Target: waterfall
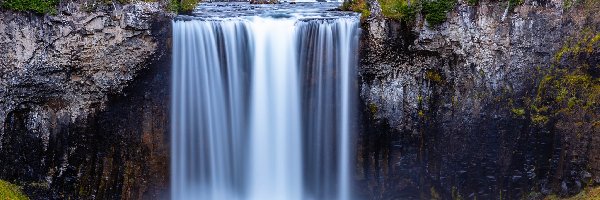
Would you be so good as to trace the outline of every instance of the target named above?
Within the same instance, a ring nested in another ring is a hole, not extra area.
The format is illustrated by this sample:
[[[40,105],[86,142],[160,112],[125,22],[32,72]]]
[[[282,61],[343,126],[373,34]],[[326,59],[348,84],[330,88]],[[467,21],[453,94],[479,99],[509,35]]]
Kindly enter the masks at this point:
[[[350,199],[352,159],[352,125],[356,119],[353,105],[356,89],[355,76],[359,28],[357,15],[333,17],[309,17],[298,15],[266,15],[200,18],[173,21],[173,56],[171,108],[171,199],[178,199],[339,199]]]

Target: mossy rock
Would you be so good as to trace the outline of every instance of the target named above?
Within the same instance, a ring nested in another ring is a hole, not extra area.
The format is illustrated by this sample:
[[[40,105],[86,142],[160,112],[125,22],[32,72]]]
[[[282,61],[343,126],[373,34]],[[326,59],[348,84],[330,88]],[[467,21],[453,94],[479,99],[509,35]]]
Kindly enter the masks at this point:
[[[600,198],[600,187],[596,187],[592,188],[588,188],[575,195],[571,197],[561,197],[554,195],[550,195],[545,197],[544,200],[599,200]]]
[[[541,77],[537,85],[537,90],[535,96],[531,99],[530,104],[531,121],[536,125],[545,125],[549,122],[554,122],[554,127],[563,130],[570,130],[584,132],[589,132],[600,127],[600,110],[596,109],[600,107],[600,78],[598,74],[600,67],[595,59],[600,53],[600,33],[586,29],[565,42],[562,48],[555,54],[554,63],[547,71],[543,72]]]
[[[0,181],[0,200],[6,200],[4,199],[15,200],[28,200],[29,198],[22,193],[20,187],[5,181],[1,180]]]

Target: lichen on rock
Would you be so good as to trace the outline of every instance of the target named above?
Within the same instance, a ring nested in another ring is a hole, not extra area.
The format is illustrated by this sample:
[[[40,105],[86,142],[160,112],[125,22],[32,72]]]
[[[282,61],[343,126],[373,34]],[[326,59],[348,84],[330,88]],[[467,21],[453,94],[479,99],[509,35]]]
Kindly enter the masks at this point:
[[[19,200],[28,200],[29,198],[22,193],[21,188],[15,185],[10,183],[3,180],[0,180],[0,199]]]

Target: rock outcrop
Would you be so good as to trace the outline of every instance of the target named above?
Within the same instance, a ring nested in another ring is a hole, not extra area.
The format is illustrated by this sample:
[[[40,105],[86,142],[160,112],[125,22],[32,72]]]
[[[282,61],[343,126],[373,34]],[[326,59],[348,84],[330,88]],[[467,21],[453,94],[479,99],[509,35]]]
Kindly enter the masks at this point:
[[[167,44],[171,33],[170,26],[171,16],[162,9],[158,3],[138,3],[123,5],[92,6],[85,3],[70,2],[60,7],[57,15],[38,15],[0,10],[0,178],[23,185],[26,192],[34,198],[61,199],[69,198],[124,199],[151,199],[160,197],[168,194],[168,142],[166,136],[168,128],[168,75],[170,59]]]
[[[577,35],[584,30],[600,33],[600,5],[592,0],[569,7],[561,0],[525,0],[523,4],[510,9],[508,1],[480,0],[474,7],[461,0],[449,14],[447,22],[435,27],[429,26],[420,15],[413,25],[383,18],[377,1],[370,1],[371,17],[365,22],[361,50],[360,87],[363,104],[362,129],[359,143],[358,168],[364,195],[378,199],[415,198],[475,198],[479,199],[508,198],[534,198],[551,193],[567,195],[580,191],[583,187],[600,183],[600,173],[598,160],[594,143],[600,140],[598,132],[580,137],[575,133],[550,129],[537,129],[519,113],[527,106],[527,97],[535,93],[541,70],[551,68],[556,54],[569,37]]]

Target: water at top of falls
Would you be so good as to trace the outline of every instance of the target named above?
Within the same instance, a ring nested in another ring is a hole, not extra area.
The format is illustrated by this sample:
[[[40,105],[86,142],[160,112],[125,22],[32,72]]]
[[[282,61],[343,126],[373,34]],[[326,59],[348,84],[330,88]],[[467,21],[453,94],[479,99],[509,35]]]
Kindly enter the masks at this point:
[[[359,27],[359,18],[357,14],[330,10],[338,5],[330,3],[304,4],[251,5],[247,3],[209,3],[200,5],[193,16],[181,16],[173,22],[173,58],[171,109],[171,199],[245,199],[252,200],[351,199],[352,139],[352,125],[355,118],[353,100],[356,96],[356,61]]]
[[[340,11],[337,9],[341,6],[341,2],[322,2],[310,3],[306,2],[294,3],[264,4],[250,4],[247,2],[217,2],[213,3],[200,3],[194,11],[191,16],[178,16],[177,20],[190,20],[194,19],[207,20],[229,20],[233,18],[248,17],[258,17],[287,18],[306,19],[304,20],[329,18],[329,19],[346,17],[349,18],[356,18],[358,13],[344,11]]]

